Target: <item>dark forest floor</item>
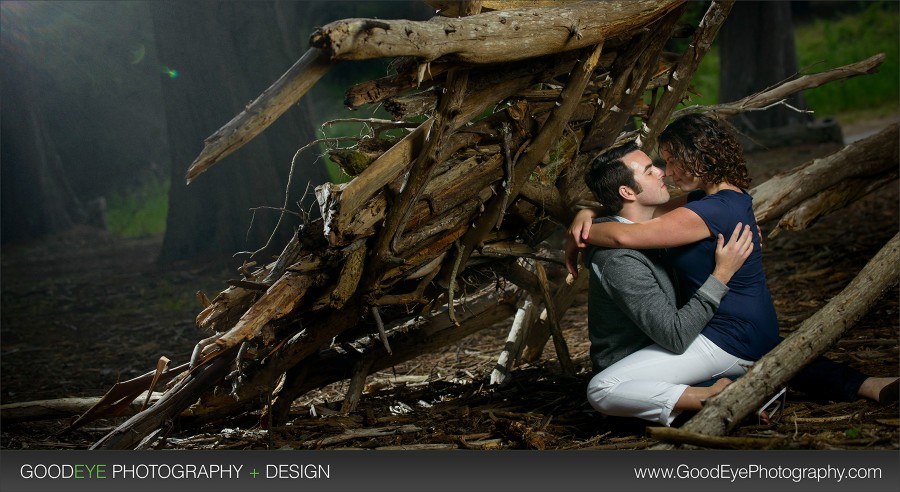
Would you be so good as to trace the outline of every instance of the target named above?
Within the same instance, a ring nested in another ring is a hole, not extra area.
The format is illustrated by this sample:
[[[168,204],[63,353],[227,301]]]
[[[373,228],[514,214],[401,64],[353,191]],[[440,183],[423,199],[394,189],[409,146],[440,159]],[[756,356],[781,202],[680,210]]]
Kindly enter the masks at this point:
[[[346,417],[338,413],[346,386],[339,383],[308,394],[295,402],[289,425],[265,432],[255,416],[243,417],[220,427],[182,432],[174,428],[159,447],[180,449],[365,448],[394,449],[642,449],[657,443],[646,435],[645,421],[605,417],[591,410],[583,397],[589,369],[585,306],[583,299],[567,312],[562,322],[573,359],[581,369],[577,378],[561,377],[549,346],[541,363],[518,368],[510,385],[491,387],[485,383],[505,340],[507,325],[499,325],[476,334],[439,353],[429,354],[372,376],[357,410]],[[118,239],[101,230],[82,228],[43,241],[2,247],[2,327],[0,331],[0,400],[3,404],[75,396],[101,396],[113,383],[152,371],[159,356],[167,356],[174,365],[185,362],[199,337],[192,320],[201,308],[194,294],[200,289],[212,298],[236,273],[211,265],[178,265],[161,269],[154,263],[162,238]],[[898,231],[900,200],[896,181],[801,232],[784,232],[764,244],[764,262],[782,329],[785,336],[842,290],[863,266]],[[767,438],[774,449],[898,449],[898,406],[862,401],[839,403],[816,401],[790,390],[784,414],[775,424],[746,421],[733,436]],[[876,376],[897,376],[899,364],[898,289],[894,288],[825,355]],[[57,435],[67,421],[0,423],[0,449],[85,449],[111,429],[117,422],[105,419],[68,435]],[[836,145],[805,145],[749,154],[748,159],[756,185],[774,173],[836,150]]]

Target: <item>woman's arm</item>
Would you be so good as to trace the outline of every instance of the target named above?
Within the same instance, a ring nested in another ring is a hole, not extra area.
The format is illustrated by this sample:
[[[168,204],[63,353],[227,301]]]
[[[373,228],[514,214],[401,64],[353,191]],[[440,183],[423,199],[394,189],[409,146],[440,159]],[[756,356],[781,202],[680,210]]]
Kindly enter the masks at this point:
[[[685,207],[681,207],[664,215],[645,222],[630,224],[615,222],[598,223],[591,226],[589,237],[586,242],[593,245],[614,248],[630,248],[639,249],[672,247],[686,245],[712,236],[705,222],[693,211]]]
[[[659,217],[684,205],[687,203],[688,193],[684,193],[678,196],[670,198],[670,199],[667,203],[657,206],[653,216],[655,217]]]

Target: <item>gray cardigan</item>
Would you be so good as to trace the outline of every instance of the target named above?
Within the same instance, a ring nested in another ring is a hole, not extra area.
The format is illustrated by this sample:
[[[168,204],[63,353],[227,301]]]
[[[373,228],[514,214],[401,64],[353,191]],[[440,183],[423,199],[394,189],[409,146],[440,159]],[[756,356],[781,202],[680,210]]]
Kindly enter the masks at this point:
[[[628,249],[615,249],[588,247],[585,261],[590,271],[588,303],[590,350],[594,374],[601,371],[626,356],[653,343],[675,353],[682,353],[696,338],[711,318],[728,288],[711,275],[680,310],[677,305],[675,286],[667,273],[659,250],[640,251]]]

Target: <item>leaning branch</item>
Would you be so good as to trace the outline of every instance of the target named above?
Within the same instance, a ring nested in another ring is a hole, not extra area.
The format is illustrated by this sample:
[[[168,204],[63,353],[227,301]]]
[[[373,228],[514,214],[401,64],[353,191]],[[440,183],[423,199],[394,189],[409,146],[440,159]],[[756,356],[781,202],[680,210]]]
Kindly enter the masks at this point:
[[[321,50],[311,47],[292,67],[233,119],[204,141],[204,149],[191,165],[186,174],[186,180],[188,184],[212,166],[254,138],[276,120],[296,102],[333,66]]]
[[[799,91],[814,88],[833,81],[847,78],[876,73],[886,56],[882,53],[858,62],[823,72],[801,76],[769,89],[744,98],[738,101],[701,108],[694,106],[675,112],[675,116],[698,111],[713,112],[724,117],[731,116],[753,108],[762,108],[778,102]]]

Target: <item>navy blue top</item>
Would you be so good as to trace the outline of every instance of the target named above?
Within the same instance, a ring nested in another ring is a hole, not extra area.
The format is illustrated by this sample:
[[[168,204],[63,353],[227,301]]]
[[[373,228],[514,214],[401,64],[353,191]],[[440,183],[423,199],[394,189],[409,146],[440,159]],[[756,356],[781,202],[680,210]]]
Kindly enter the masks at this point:
[[[708,227],[713,235],[701,241],[669,250],[672,263],[679,277],[679,286],[683,299],[688,299],[707,279],[714,269],[717,234],[721,233],[728,242],[737,222],[750,225],[754,240],[754,247],[750,256],[728,283],[729,291],[722,299],[719,308],[701,333],[731,355],[747,360],[757,360],[780,342],[777,317],[767,285],[763,269],[759,235],[752,207],[752,199],[749,194],[728,190],[723,190],[711,195],[706,195],[701,191],[690,193],[685,207],[698,214]]]

